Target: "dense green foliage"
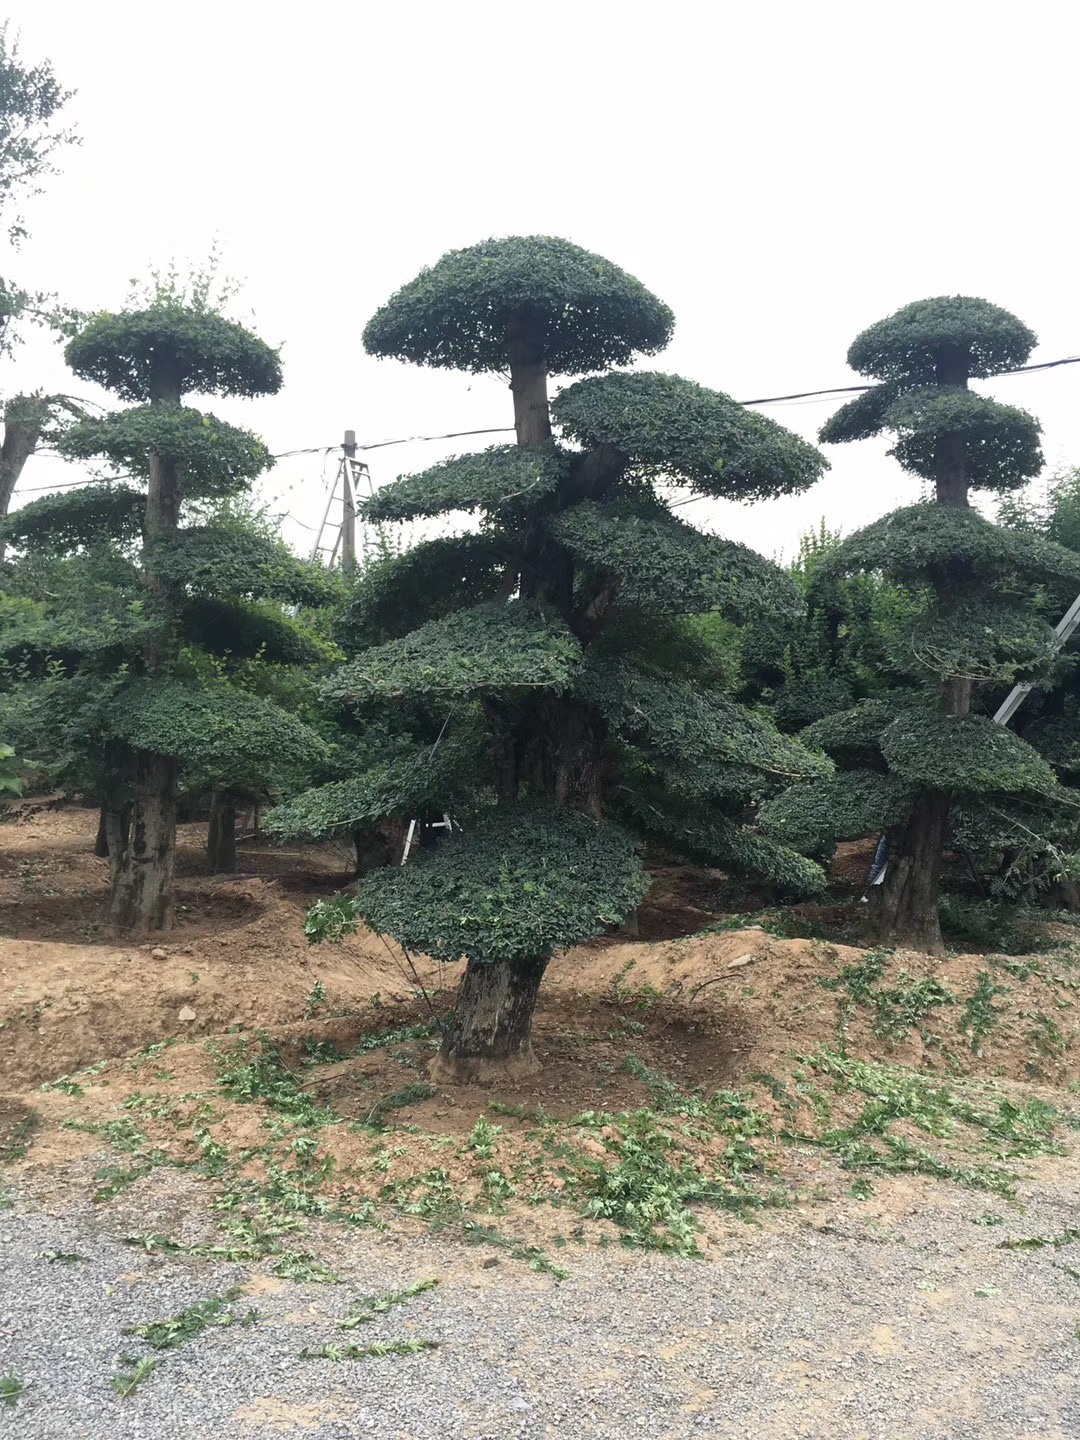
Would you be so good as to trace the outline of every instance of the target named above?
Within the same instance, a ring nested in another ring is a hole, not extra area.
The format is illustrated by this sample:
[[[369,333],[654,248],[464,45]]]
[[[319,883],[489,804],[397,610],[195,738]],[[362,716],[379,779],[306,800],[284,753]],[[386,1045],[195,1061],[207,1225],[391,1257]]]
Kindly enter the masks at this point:
[[[164,374],[182,391],[231,396],[252,396],[277,393],[283,383],[279,354],[240,325],[208,308],[181,304],[169,298],[142,311],[104,312],[92,317],[68,344],[64,353],[73,372],[116,393],[120,398],[141,405],[153,399],[154,378]]]
[[[112,734],[135,748],[173,755],[186,767],[190,787],[198,791],[213,786],[258,791],[297,786],[325,757],[325,745],[315,732],[279,707],[226,683],[190,683],[168,680],[147,680],[127,688],[110,706],[109,721]]]
[[[91,546],[113,540],[123,543],[133,541],[140,533],[145,502],[144,492],[120,483],[104,483],[83,486],[66,492],[41,496],[0,520],[0,534],[5,542],[27,550],[65,553],[82,546]]]
[[[569,457],[552,446],[539,448],[498,446],[479,453],[453,457],[419,474],[402,477],[359,504],[360,512],[371,521],[400,521],[458,510],[501,509],[521,500],[528,504],[554,491],[567,469]]]
[[[746,546],[704,533],[675,518],[668,510],[654,507],[654,513],[636,514],[625,505],[602,506],[590,500],[562,512],[551,525],[552,532],[578,560],[618,576],[620,600],[660,614],[699,614],[718,610],[740,620],[764,611],[777,618],[798,618],[804,609],[801,595],[786,575]]]
[[[517,323],[526,343],[554,374],[579,374],[629,362],[638,353],[653,353],[667,345],[674,321],[670,310],[638,281],[613,264],[564,240],[545,235],[492,240],[447,254],[398,291],[366,324],[363,341],[369,353],[423,364],[479,372],[506,368],[509,324]]]
[[[100,417],[86,418],[69,427],[60,438],[60,451],[71,459],[86,459],[101,455],[117,467],[142,479],[148,478],[151,452],[180,465],[187,498],[224,498],[241,492],[273,462],[264,444],[252,433],[220,421],[208,414],[183,406],[144,405]]]
[[[475,606],[426,623],[402,638],[365,650],[323,685],[323,694],[330,699],[377,696],[456,695],[523,687],[561,687],[569,680],[581,656],[577,641],[558,618],[522,601]]]
[[[833,573],[876,572],[909,586],[925,579],[928,570],[952,560],[965,562],[986,587],[1012,580],[1045,581],[1049,580],[1080,581],[1080,555],[1034,533],[1010,533],[969,508],[920,504],[896,510],[847,537],[823,563]]]
[[[1036,343],[1036,336],[1012,314],[986,301],[973,297],[953,296],[916,301],[864,330],[851,344],[847,357],[852,369],[880,380],[930,384],[936,381],[944,353],[960,351],[967,356],[967,374],[973,378],[990,376],[1024,365]]]
[[[827,464],[818,451],[781,426],[742,407],[730,397],[677,376],[650,372],[612,374],[581,381],[562,391],[553,405],[553,417],[565,435],[585,445],[613,445],[642,475],[677,479],[706,494],[745,501],[806,489],[820,477]]]
[[[406,868],[388,867],[365,879],[355,899],[340,898],[315,907],[307,923],[311,938],[325,938],[362,918],[375,929],[393,935],[407,949],[452,963],[466,957],[482,965],[528,957],[544,957],[589,938],[605,926],[614,926],[636,907],[649,885],[630,839],[617,828],[569,810],[534,807],[497,811]]]
[[[486,534],[454,535],[422,542],[401,553],[373,562],[357,577],[338,612],[335,631],[340,644],[349,651],[365,649],[384,640],[402,637],[430,620],[436,620],[464,607],[471,607],[496,598],[505,588],[510,570],[506,543],[499,535]]]
[[[974,487],[1001,491],[1015,489],[1040,472],[1044,462],[1038,438],[1040,430],[1037,420],[1021,409],[999,403],[970,391],[926,388],[903,393],[888,409],[883,424],[899,433],[893,453],[904,468],[924,478],[935,479],[939,462],[939,447],[943,437],[958,436],[965,442],[967,482]]]

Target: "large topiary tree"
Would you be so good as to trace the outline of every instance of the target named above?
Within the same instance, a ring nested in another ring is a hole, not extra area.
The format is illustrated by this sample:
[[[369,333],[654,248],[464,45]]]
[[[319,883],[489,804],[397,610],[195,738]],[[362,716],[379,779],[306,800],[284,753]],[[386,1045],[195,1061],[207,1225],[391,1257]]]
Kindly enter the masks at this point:
[[[71,459],[99,457],[126,477],[38,500],[7,519],[4,533],[24,556],[13,568],[13,589],[21,593],[0,625],[0,646],[18,680],[6,702],[13,722],[36,723],[37,744],[51,736],[56,770],[102,794],[114,879],[109,919],[122,930],[159,930],[171,925],[178,781],[228,797],[261,783],[295,786],[310,777],[323,748],[318,736],[231,673],[244,658],[307,664],[334,652],[287,618],[282,604],[310,602],[325,584],[316,568],[303,565],[278,541],[230,515],[228,507],[271,462],[258,437],[183,404],[189,391],[247,396],[277,392],[282,378],[277,352],[214,309],[198,285],[191,296],[165,281],[143,308],[94,316],[68,345],[66,357],[77,374],[110,388],[133,407],[71,425],[59,443]],[[228,804],[210,857],[212,869],[229,866]]]
[[[452,713],[451,728],[480,719],[488,738],[470,772],[471,809],[454,808],[464,827],[437,853],[370,878],[353,897],[318,906],[308,925],[313,938],[337,933],[360,917],[412,949],[467,964],[439,1062],[447,1075],[469,1075],[489,1064],[532,1065],[530,1027],[539,981],[552,954],[612,926],[634,909],[647,884],[630,835],[661,837],[671,848],[766,874],[790,890],[818,883],[818,868],[744,828],[758,787],[821,771],[824,763],[718,692],[693,683],[680,616],[745,608],[799,609],[800,598],[783,575],[752,552],[680,522],[663,497],[663,481],[685,484],[699,494],[748,500],[801,490],[818,478],[824,461],[814,448],[728,398],[675,375],[610,369],[664,348],[673,316],[640,282],[599,256],[551,237],[518,237],[451,252],[399,291],[370,321],[363,336],[369,353],[425,365],[508,374],[518,443],[452,459],[380,490],[363,508],[370,521],[404,521],[468,510],[479,518],[479,531],[427,541],[360,581],[350,613],[354,657],[327,686],[328,696],[353,704],[395,698]],[[361,783],[353,799],[369,818],[380,793],[403,804],[424,789],[417,779],[395,787],[384,773],[379,788]],[[582,378],[549,401],[550,377],[585,374]]]
[[[890,840],[885,878],[870,891],[873,920],[881,939],[937,953],[942,947],[937,901],[943,858],[954,821],[1022,799],[1036,816],[1053,810],[1061,798],[1052,769],[1016,735],[993,724],[987,713],[1013,681],[1046,673],[1056,609],[1080,575],[1075,555],[1039,537],[1009,533],[970,508],[971,491],[1007,492],[1021,486],[1042,467],[1038,424],[1029,414],[971,391],[969,382],[1024,364],[1036,339],[1013,315],[981,299],[946,297],[913,303],[859,335],[849,350],[849,364],[880,383],[841,408],[820,431],[824,442],[845,442],[891,430],[899,463],[932,487],[929,501],[888,515],[839,544],[822,564],[823,574],[873,573],[904,588],[910,599],[903,633],[892,636],[894,691],[812,724],[803,737],[835,755],[841,774],[797,787],[767,804],[762,815],[772,832],[813,853],[823,853],[834,840],[886,829]]]

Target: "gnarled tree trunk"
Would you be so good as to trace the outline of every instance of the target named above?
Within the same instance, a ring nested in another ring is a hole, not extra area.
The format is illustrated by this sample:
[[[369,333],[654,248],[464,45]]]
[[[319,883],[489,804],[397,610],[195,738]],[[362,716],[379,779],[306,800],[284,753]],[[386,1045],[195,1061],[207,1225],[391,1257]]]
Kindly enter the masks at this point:
[[[148,751],[135,751],[136,781],[130,840],[114,883],[109,915],[112,924],[122,930],[151,931],[169,928],[172,923],[177,794],[177,768],[174,759]],[[142,580],[160,625],[144,646],[143,659],[148,675],[161,674],[175,653],[179,598],[174,583],[159,571],[154,560],[154,543],[172,538],[178,531],[181,491],[177,464],[151,452],[149,458],[149,481],[143,530],[144,546]],[[179,379],[160,357],[151,376],[151,403],[176,407],[182,402]]]
[[[878,941],[939,956],[944,953],[938,908],[941,870],[944,852],[946,827],[950,806],[950,796],[944,792],[931,792],[922,799],[898,834],[892,838],[884,880],[869,891],[870,912]]]
[[[48,412],[48,403],[38,396],[13,396],[7,403],[4,410],[4,435],[0,451],[0,516],[7,516],[14,490],[29,457],[36,449]],[[0,562],[4,557],[4,543],[0,538]]]
[[[110,923],[123,930],[145,932],[169,929],[173,922],[173,892],[176,820],[176,763],[172,758],[145,751],[136,751],[135,799],[129,841],[116,872],[109,914]]]
[[[529,1074],[540,1068],[531,1046],[532,1021],[540,985],[549,957],[539,957],[486,965],[468,961],[459,985],[453,1020],[430,1070],[434,1079],[460,1082],[511,1074]]]
[[[237,800],[235,796],[226,791],[214,790],[211,795],[207,847],[207,862],[209,874],[236,872],[237,864],[236,830]]]

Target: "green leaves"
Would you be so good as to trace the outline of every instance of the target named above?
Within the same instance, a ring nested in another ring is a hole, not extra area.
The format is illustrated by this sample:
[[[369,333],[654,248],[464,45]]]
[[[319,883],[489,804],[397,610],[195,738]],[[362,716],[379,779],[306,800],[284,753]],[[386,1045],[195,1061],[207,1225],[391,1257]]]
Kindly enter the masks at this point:
[[[645,475],[683,482],[703,493],[743,501],[802,491],[817,481],[828,464],[817,450],[779,425],[746,409],[728,396],[677,376],[651,372],[609,374],[580,381],[559,393],[551,412],[564,434],[587,446],[611,445]]]
[[[935,479],[940,465],[940,443],[944,436],[960,437],[965,447],[967,484],[976,488],[1004,491],[1016,489],[1041,472],[1044,462],[1039,442],[1040,424],[1027,412],[965,389],[920,388],[902,395],[886,410],[884,424],[898,432],[898,441],[891,452],[904,468],[924,478]]]
[[[142,311],[103,312],[91,317],[65,349],[65,360],[76,374],[114,392],[122,399],[139,403],[151,401],[153,377],[166,371],[183,391],[230,396],[252,396],[277,393],[283,381],[278,353],[240,325],[209,309],[164,301]]]
[[[835,574],[876,571],[900,581],[924,581],[928,569],[954,559],[967,561],[988,586],[1009,575],[1032,580],[1059,579],[1080,582],[1080,555],[1035,534],[1007,530],[992,523],[970,508],[920,504],[899,509],[844,539],[821,564],[821,571]]]
[[[5,542],[40,553],[61,553],[107,541],[130,542],[140,534],[146,501],[145,493],[127,485],[106,483],[83,486],[64,493],[42,496],[0,520],[0,534]]]
[[[0,796],[7,795],[22,796],[21,763],[16,757],[13,747],[6,744],[0,744]]]
[[[361,883],[355,899],[327,902],[310,912],[309,939],[339,938],[350,911],[380,933],[389,934],[408,950],[453,963],[465,957],[482,964],[543,957],[583,941],[624,918],[644,896],[648,883],[629,839],[622,831],[569,809],[541,806],[494,810],[407,866],[378,870]]]
[[[882,735],[882,750],[891,770],[907,783],[933,789],[985,794],[995,792],[1046,795],[1058,788],[1054,772],[1038,753],[1011,731],[982,716],[947,716],[909,711],[898,716]]]
[[[456,510],[490,510],[521,509],[551,494],[567,471],[569,456],[552,446],[537,448],[497,446],[482,452],[451,458],[418,474],[401,477],[360,504],[360,512],[368,521],[401,521],[437,515]]]
[[[137,683],[119,697],[110,709],[111,732],[136,748],[175,757],[182,763],[191,781],[236,788],[250,787],[261,789],[296,781],[325,759],[325,745],[315,732],[279,707],[223,682],[199,684],[164,679]]]
[[[717,611],[744,620],[765,610],[778,620],[801,617],[805,605],[791,577],[747,547],[697,530],[660,509],[657,513],[641,515],[624,508],[606,507],[587,500],[559,514],[550,524],[551,531],[581,562],[613,573],[620,578],[620,599],[658,614],[697,614]]]
[[[185,498],[220,498],[237,494],[274,463],[260,437],[200,411],[178,405],[146,405],[76,422],[59,436],[58,449],[71,459],[88,459],[101,455],[117,467],[145,479],[149,476],[151,451],[178,466],[181,472],[181,489]]]
[[[793,786],[763,803],[758,812],[758,820],[769,834],[800,851],[820,855],[828,853],[836,839],[848,839],[881,832],[906,818],[913,806],[914,794],[913,788],[894,777],[865,770],[854,770]]]
[[[444,811],[456,798],[467,799],[467,792],[483,776],[471,749],[452,737],[432,752],[432,746],[417,747],[412,753],[372,765],[354,778],[333,782],[304,792],[270,811],[264,818],[263,830],[284,840],[329,838],[348,834],[388,818],[407,819],[428,810]]]
[[[369,565],[357,577],[339,611],[335,632],[344,649],[352,653],[386,640],[401,637],[426,622],[507,594],[516,580],[516,569],[509,560],[510,547],[499,535],[471,534],[442,537],[420,543],[405,551]]]
[[[363,336],[368,353],[429,365],[478,372],[505,370],[510,360],[510,328],[521,346],[551,374],[581,374],[630,361],[636,353],[655,353],[668,343],[673,325],[672,312],[633,277],[606,260],[567,241],[549,236],[515,236],[449,252],[398,291],[369,321]]]
[[[301,560],[279,537],[265,532],[248,519],[223,516],[203,525],[185,527],[172,539],[156,542],[149,553],[156,574],[184,586],[191,595],[222,599],[271,599],[302,605],[318,605],[327,601],[333,592],[333,582],[322,566]]]
[[[592,663],[579,675],[576,692],[597,708],[617,737],[641,746],[676,787],[700,795],[726,793],[725,771],[735,765],[789,781],[830,773],[832,764],[725,696],[666,675],[648,675],[625,663],[608,665]]]
[[[864,330],[851,344],[847,357],[850,367],[861,373],[883,381],[898,379],[929,385],[937,380],[937,367],[945,354],[962,356],[969,377],[987,377],[1025,364],[1036,343],[1036,336],[1010,312],[981,299],[963,296],[948,296],[916,301]]]
[[[383,695],[464,695],[479,691],[535,687],[564,687],[581,658],[578,643],[559,619],[521,601],[480,605],[428,623],[404,637],[369,650],[337,672],[321,689],[325,699],[344,699]]]

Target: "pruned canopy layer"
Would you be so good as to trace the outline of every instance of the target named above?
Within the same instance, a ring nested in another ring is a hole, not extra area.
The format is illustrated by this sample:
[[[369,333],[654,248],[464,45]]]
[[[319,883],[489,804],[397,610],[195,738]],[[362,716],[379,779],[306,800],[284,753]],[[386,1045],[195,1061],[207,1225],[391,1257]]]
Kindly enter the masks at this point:
[[[626,507],[604,506],[587,500],[561,513],[551,523],[551,531],[580,560],[595,568],[609,570],[619,577],[621,599],[661,614],[687,614],[720,611],[742,620],[767,609],[772,616],[799,618],[805,605],[790,576],[746,546],[698,530],[662,510],[639,516]]]
[[[560,392],[552,407],[553,417],[565,435],[585,445],[610,444],[646,474],[678,480],[706,494],[745,500],[798,492],[815,483],[828,464],[818,450],[788,430],[738,404],[731,397],[680,377],[653,372],[607,375],[580,381]]]
[[[253,396],[277,393],[283,383],[279,353],[242,326],[212,311],[164,303],[144,310],[115,313],[103,312],[93,316],[65,348],[66,361],[76,374],[101,385],[127,400],[141,405],[153,398],[153,379],[166,372],[182,391],[230,396]]]
[[[401,477],[360,504],[359,511],[368,521],[404,521],[459,510],[498,509],[518,503],[527,504],[552,493],[567,470],[569,457],[552,446],[537,447],[497,446],[481,452],[451,458],[417,474]]]
[[[1025,364],[1036,343],[1036,336],[1011,313],[978,297],[950,296],[921,300],[908,305],[863,331],[851,344],[847,357],[849,365],[858,372],[883,381],[904,380],[930,384],[937,379],[937,368],[944,354],[962,354],[969,378],[987,377]]]
[[[629,362],[637,353],[655,353],[668,343],[673,325],[672,312],[636,279],[612,263],[565,240],[545,235],[491,240],[447,254],[400,289],[370,320],[364,330],[364,346],[371,354],[478,373],[503,370],[507,363],[508,326],[514,325],[533,354],[552,374],[579,374]]]
[[[185,406],[144,405],[96,418],[85,418],[67,429],[59,439],[59,450],[73,460],[103,456],[114,465],[145,479],[149,475],[151,451],[180,467],[184,492],[188,497],[226,497],[238,493],[274,463],[264,443],[255,434]]]
[[[1013,732],[983,716],[957,716],[909,711],[897,717],[882,735],[882,750],[892,772],[911,785],[976,794],[1001,793],[1046,794],[1055,790],[1057,783],[1053,770],[1034,749]]]
[[[323,685],[323,694],[330,699],[436,694],[450,695],[519,687],[564,687],[580,661],[580,646],[560,619],[522,601],[479,605],[429,622],[401,638],[366,650],[356,659],[343,667]]]
[[[451,963],[467,958],[479,965],[545,957],[592,937],[606,925],[617,925],[642,899],[649,885],[630,839],[621,829],[566,808],[535,806],[493,810],[405,868],[391,867],[376,872],[362,882],[355,901],[342,897],[315,907],[308,921],[308,934],[333,936],[354,927],[359,916],[380,933],[389,934],[408,950]]]

